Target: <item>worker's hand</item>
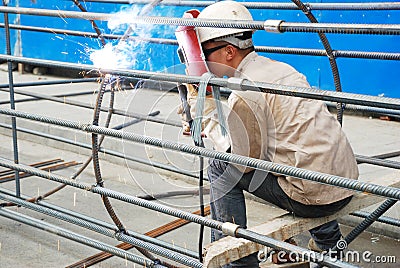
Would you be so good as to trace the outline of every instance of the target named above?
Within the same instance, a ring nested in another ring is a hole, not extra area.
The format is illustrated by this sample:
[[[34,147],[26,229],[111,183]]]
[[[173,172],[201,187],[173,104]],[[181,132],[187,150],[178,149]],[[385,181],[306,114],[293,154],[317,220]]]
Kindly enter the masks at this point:
[[[187,91],[187,101],[190,108],[190,113],[193,120],[196,116],[196,105],[198,93],[196,85],[189,84],[185,84]],[[204,106],[202,126],[202,130],[203,130],[210,120],[211,112],[215,110],[216,106],[215,107],[215,102],[212,96],[213,95],[207,95],[205,101]],[[190,133],[190,129],[186,115],[183,109],[183,105],[181,104],[180,108],[179,106],[177,113],[181,115],[183,124],[183,128],[184,132],[188,130]]]

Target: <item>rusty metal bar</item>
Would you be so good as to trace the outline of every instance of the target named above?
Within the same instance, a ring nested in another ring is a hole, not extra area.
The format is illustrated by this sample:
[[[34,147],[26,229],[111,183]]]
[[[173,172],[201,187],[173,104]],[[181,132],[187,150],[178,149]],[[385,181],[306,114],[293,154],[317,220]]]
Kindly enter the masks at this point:
[[[39,162],[31,164],[28,166],[35,167],[42,167],[48,165],[57,163],[62,162],[64,161],[58,157],[57,159],[55,159]],[[8,169],[6,170],[0,171],[0,176],[4,176],[9,175],[15,172],[13,169]]]
[[[75,161],[71,161],[69,162],[61,163],[44,167],[40,168],[40,169],[44,171],[48,171],[48,172],[62,169],[81,164]],[[0,183],[2,183],[10,181],[15,180],[15,175],[13,174],[9,174],[11,175],[1,176],[0,179]],[[19,178],[26,178],[34,175],[24,172],[21,173],[19,173]]]

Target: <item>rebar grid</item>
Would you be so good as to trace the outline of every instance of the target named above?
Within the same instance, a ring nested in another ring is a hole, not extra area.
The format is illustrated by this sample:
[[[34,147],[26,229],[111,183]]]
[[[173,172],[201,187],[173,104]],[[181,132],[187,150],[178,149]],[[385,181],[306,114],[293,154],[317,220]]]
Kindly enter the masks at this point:
[[[183,219],[212,228],[222,231],[223,222],[221,222],[196,215],[160,204],[122,193],[96,185],[81,182],[77,182],[59,175],[41,171],[42,170],[21,164],[16,164],[11,161],[4,158],[0,157],[0,166],[6,167],[32,174],[37,176],[71,186],[94,193],[146,208]],[[328,265],[331,267],[354,267],[353,265],[313,252],[313,254],[305,254],[309,250],[304,250],[303,248],[296,246],[264,236],[249,230],[238,227],[236,233],[236,237],[240,238],[244,238],[257,243],[289,252],[296,252],[306,260]],[[0,214],[7,217],[10,216],[0,209]],[[25,217],[21,215],[20,217],[16,217],[13,219],[20,220]],[[196,147],[195,148],[203,149],[204,148]]]
[[[332,53],[335,58],[355,58],[366,59],[389,60],[400,60],[400,53],[388,52],[378,52],[356,51],[337,50],[333,50]],[[260,52],[284,54],[318,56],[327,56],[326,51],[321,49],[290,48],[284,47],[258,46],[255,46],[255,51]],[[43,32],[73,36],[97,37],[97,34],[89,32],[77,31],[72,30],[43,27],[29,26],[10,24],[10,29]],[[177,45],[177,41],[175,39],[159,38],[150,38],[131,36],[127,40],[137,40],[152,43],[160,44]],[[121,39],[124,35],[108,34],[101,35],[106,39]],[[0,27],[4,27],[4,24],[0,23]]]
[[[358,191],[362,191],[397,199],[400,197],[399,190],[395,188],[385,187],[380,188],[375,185],[358,182],[355,184],[349,183],[346,178],[342,178],[334,176],[330,177],[325,174],[320,174],[302,170],[290,169],[291,167],[280,166],[273,163],[263,163],[247,158],[242,159],[238,156],[216,155],[212,157],[224,159],[233,163],[237,161],[244,165],[253,165],[260,169],[276,170],[280,170],[281,174],[298,174],[289,176],[312,180]],[[278,85],[272,85],[264,83],[260,83],[256,86],[248,81],[245,81],[241,84],[242,90],[258,90],[259,86],[264,92],[309,98],[338,101],[354,104],[400,110],[399,105],[394,99],[382,98],[378,100],[365,99],[362,95],[349,97],[347,94],[344,96],[331,95],[322,91],[315,92],[302,89],[291,87],[282,87]],[[400,27],[397,25],[382,25],[362,24],[358,25],[338,24],[324,24],[314,25],[282,22],[279,28],[280,32],[302,32],[333,33],[356,34],[383,34],[396,35],[400,34]],[[135,142],[143,142],[150,145],[157,146],[201,156],[212,155],[212,152],[202,151],[197,151],[192,148],[169,142],[156,140],[150,137],[141,137],[132,135],[128,133],[126,138]],[[239,229],[237,236],[259,242],[262,244],[287,251],[300,252],[298,248],[294,247],[288,247],[285,243],[264,237],[258,234]],[[228,21],[223,24],[219,24],[211,20],[206,21],[196,22],[201,24],[193,26],[212,27],[226,27],[230,28],[233,26],[246,29],[264,29],[259,22],[246,22]],[[191,25],[192,21],[186,21],[181,19],[169,18],[140,17],[135,19],[133,23],[171,24],[180,25]],[[69,127],[76,123],[64,121],[53,118],[49,118],[32,114],[18,115],[4,111],[0,111],[0,113],[36,120],[40,117],[39,121]],[[77,129],[89,132],[96,135],[101,134],[106,136],[119,137],[124,136],[114,132],[108,132],[109,128],[96,127],[94,123],[93,125],[80,125]],[[352,3],[340,5],[335,4],[329,5],[312,5],[307,4],[307,8],[335,9],[342,8],[350,10],[357,9],[357,10],[370,9],[374,8],[368,5],[356,6],[351,6]],[[365,57],[393,59],[393,55],[388,55],[384,53],[375,54],[371,53],[350,52],[341,54],[350,57]],[[91,20],[98,19],[103,20],[103,13],[92,13],[78,16],[72,12],[62,11],[62,15],[66,17],[77,18],[82,18]],[[114,198],[120,198],[124,199],[120,193],[104,191],[97,186],[85,185],[83,189],[89,190],[96,193]],[[18,8],[17,14],[23,14],[53,16],[60,16],[60,11],[55,15],[49,11],[42,10],[38,11],[31,9],[28,11],[23,8]],[[352,266],[345,263],[332,263],[332,260],[324,258],[321,263],[329,264],[333,267],[341,267]],[[1,211],[4,216],[17,218],[31,225],[33,221],[22,216],[18,217]],[[296,50],[296,53],[311,53],[309,54],[327,53],[324,51],[315,52],[315,51]],[[263,3],[247,3],[248,8],[253,4],[253,8],[260,8]],[[214,81],[217,85],[223,84],[227,85],[231,82],[218,80]],[[289,5],[275,6],[275,8],[292,9]],[[331,55],[338,58],[340,51],[331,51]],[[61,182],[66,178],[45,177]],[[24,168],[23,165],[14,164],[15,171],[19,168]],[[386,164],[398,168],[398,164],[388,163],[386,160]],[[363,159],[364,162],[379,163],[368,159]],[[284,53],[284,49],[277,49],[278,53]],[[8,163],[3,162],[0,165],[11,165],[11,161]],[[124,239],[123,234],[119,233],[117,237]],[[318,262],[319,256],[310,260]],[[99,70],[104,73],[113,73],[106,70]],[[382,6],[376,6],[377,9],[386,9]],[[13,13],[15,9],[10,9],[6,12]],[[196,263],[194,267],[201,267],[201,264]],[[137,205],[146,207],[140,201]],[[156,80],[163,81],[165,78],[156,78]],[[155,264],[149,261],[149,267]],[[132,77],[142,77],[136,74]],[[167,80],[165,81],[180,82],[173,80]],[[72,186],[80,188],[78,184]],[[396,3],[391,7],[396,8]],[[95,144],[94,148],[100,149]],[[119,74],[118,70],[114,74]],[[59,123],[54,123],[56,119]],[[65,180],[63,183],[69,184]],[[39,226],[36,222],[34,225]],[[167,148],[164,144],[168,144]],[[9,62],[13,61],[8,59]]]
[[[400,110],[400,99],[366,95],[342,92],[335,92],[327,90],[321,90],[309,88],[305,88],[258,82],[254,82],[245,80],[241,83],[229,81],[225,78],[211,78],[208,84],[223,87],[228,87],[232,84],[244,90],[262,92],[300,97],[353,104],[364,106],[368,106],[391,109]],[[29,63],[33,62],[39,66],[54,67],[60,66],[61,62],[64,68],[82,71],[96,71],[100,73],[106,73],[119,76],[134,77],[140,79],[150,79],[156,81],[179,83],[197,84],[201,81],[201,77],[175,74],[170,74],[136,70],[124,69],[109,69],[97,68],[92,65],[78,64],[22,57],[11,56],[0,54],[0,58],[8,61],[24,63]],[[141,118],[138,114],[137,118]],[[173,87],[171,83],[171,88]]]
[[[159,255],[175,261],[182,264],[189,266],[189,267],[200,268],[202,267],[201,263],[188,257],[170,250],[167,250],[163,247],[157,246],[151,243],[145,242],[115,230],[113,231],[107,228],[98,225],[88,221],[84,219],[80,219],[49,208],[46,208],[36,204],[10,196],[5,195],[0,193],[0,199],[5,200],[3,201],[11,202],[30,209],[77,225],[109,237],[132,244],[133,245],[150,251]]]
[[[330,23],[320,23],[316,24],[310,23],[285,22],[281,21],[278,30],[282,32],[323,33],[344,34],[360,34],[383,35],[400,35],[400,25],[396,24],[352,24]],[[265,21],[227,20],[197,19],[193,19],[169,17],[161,17],[140,16],[132,17],[128,24],[154,24],[169,25],[184,26],[207,27],[232,28],[256,30],[264,30],[265,25]],[[5,7],[0,6],[0,13],[7,13],[57,17],[61,16],[66,18],[107,21],[116,15],[105,13],[83,12],[41,9]]]
[[[370,183],[363,182],[342,177],[307,170],[284,165],[258,159],[227,153],[220,152],[208,149],[170,141],[157,139],[157,138],[101,127],[89,124],[83,124],[80,122],[54,118],[46,116],[11,110],[2,108],[0,114],[3,114],[56,125],[87,132],[100,134],[115,138],[118,138],[146,145],[149,145],[166,149],[219,160],[266,171],[273,172],[280,175],[303,179],[345,188],[356,191],[369,193],[384,197],[400,200],[400,189],[392,187],[386,187]]]
[[[24,215],[20,213],[0,208],[0,216],[6,217],[15,221],[23,223],[49,232],[57,235],[80,243],[97,249],[103,251],[109,252],[116,256],[147,267],[155,267],[160,268],[165,266],[160,266],[152,262],[128,252],[112,246],[110,246],[100,241],[89,238],[75,233],[62,228],[28,216]]]
[[[379,2],[357,3],[353,3],[306,3],[310,10],[355,10],[353,11],[362,10],[400,10],[400,3],[388,2]],[[251,9],[273,9],[294,10],[298,10],[297,6],[291,3],[263,2],[243,2],[243,5]],[[183,1],[179,0],[164,0],[159,4],[166,6],[190,6],[205,7],[216,2],[214,1],[192,1],[188,0]],[[132,4],[132,0],[84,0],[87,2],[105,3],[120,4]],[[135,0],[133,4],[147,4],[152,1],[146,0]]]

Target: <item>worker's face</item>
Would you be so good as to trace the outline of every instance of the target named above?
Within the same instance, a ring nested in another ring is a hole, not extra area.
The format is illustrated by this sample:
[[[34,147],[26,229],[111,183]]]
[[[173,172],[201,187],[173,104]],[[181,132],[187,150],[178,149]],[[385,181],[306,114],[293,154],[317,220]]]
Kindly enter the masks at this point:
[[[231,68],[229,64],[228,50],[230,49],[231,45],[225,42],[207,42],[202,45],[204,55],[208,66],[210,70],[214,74],[219,77],[228,76],[232,76],[231,72]]]

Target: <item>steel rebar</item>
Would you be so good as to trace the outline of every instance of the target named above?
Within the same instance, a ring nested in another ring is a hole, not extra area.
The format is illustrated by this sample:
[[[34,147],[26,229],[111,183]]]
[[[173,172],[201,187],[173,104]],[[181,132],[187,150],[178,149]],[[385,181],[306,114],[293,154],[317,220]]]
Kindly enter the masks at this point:
[[[359,11],[366,10],[370,11],[375,10],[400,10],[400,2],[369,2],[367,3],[307,3],[307,6],[312,10],[350,10]],[[297,6],[291,3],[265,2],[242,2],[243,5],[250,9],[273,9],[294,10],[298,10]],[[214,1],[193,1],[187,0],[183,1],[179,0],[165,0],[159,5],[172,6],[182,6],[201,7],[205,7],[216,2]],[[146,4],[150,2],[149,0],[135,0],[134,2],[131,0],[84,0],[87,2],[105,3],[120,4]]]
[[[149,209],[180,218],[212,228],[219,230],[222,230],[222,222],[206,218],[160,204],[150,201],[145,200],[132,196],[101,187],[68,179],[56,174],[51,174],[20,164],[16,164],[6,159],[0,157],[0,166],[11,168],[14,168],[19,171],[30,172],[37,176],[72,186],[78,188],[133,204]],[[302,253],[306,260],[326,264],[328,264],[333,267],[354,267],[349,264],[335,260],[332,260],[329,256],[324,256],[318,253],[308,254],[304,254],[306,252],[303,248],[270,238],[239,227],[236,232],[236,237],[248,239],[249,240],[263,245],[287,251]],[[203,148],[195,147],[198,149],[205,149]]]
[[[62,213],[91,223],[108,229],[117,232],[118,230],[114,225],[109,223],[71,210],[46,202],[42,199],[36,200],[36,204],[49,209],[61,212]],[[182,248],[176,245],[170,244],[161,240],[156,239],[150,236],[141,234],[133,231],[129,229],[129,236],[154,244],[167,249],[175,251],[193,258],[197,258],[197,253],[191,251],[191,250]],[[13,192],[4,188],[0,188],[0,192],[12,197],[15,197]],[[25,199],[29,199],[25,196],[21,196]],[[32,203],[27,200],[24,200],[30,203]]]
[[[182,255],[182,254],[173,252],[169,249],[167,250],[157,245],[134,238],[120,232],[111,231],[111,229],[100,226],[81,218],[77,218],[49,208],[45,208],[39,205],[16,198],[11,196],[7,196],[0,193],[0,199],[5,201],[14,203],[27,208],[68,222],[85,228],[118,240],[129,243],[135,246],[146,249],[152,252],[190,267],[200,268],[203,266],[199,262],[191,258]]]
[[[347,247],[348,243],[349,244],[358,236],[364,231],[375,221],[389,209],[394,205],[396,204],[397,200],[389,199],[387,199],[376,209],[372,212],[359,224],[343,239],[346,243],[343,248],[338,248],[338,243],[333,249],[334,251],[341,250],[342,250]]]
[[[136,156],[130,155],[101,147],[100,146],[99,151],[108,155],[114,156],[125,159],[131,161],[165,170],[179,174],[194,178],[198,178],[197,174],[185,171],[166,164],[161,163],[154,161],[150,161]],[[62,142],[67,144],[74,145],[87,149],[91,149],[91,144],[84,143],[53,135],[21,127],[17,127],[18,131],[38,136]],[[11,129],[11,126],[0,122],[0,126],[6,128]]]
[[[365,163],[371,164],[379,166],[392,168],[395,169],[400,169],[400,162],[382,159],[371,157],[359,155],[355,155],[356,159],[358,164]]]
[[[141,265],[143,265],[146,267],[165,267],[163,266],[159,266],[150,261],[144,259],[131,253],[106,244],[100,241],[89,238],[72,232],[65,229],[36,219],[22,214],[17,212],[7,210],[3,208],[0,208],[0,215],[13,220],[19,222],[35,227],[40,229],[57,235],[80,243],[97,249],[111,253],[114,255]]]
[[[400,110],[400,99],[375,96],[371,96],[344,92],[335,92],[327,90],[321,90],[309,88],[296,87],[288,86],[244,80],[239,85],[237,82],[229,81],[225,78],[211,78],[209,84],[227,88],[231,85],[238,87],[242,90],[259,91],[276,94],[315,99],[353,104],[364,106],[369,106],[390,109]],[[168,83],[166,82],[197,84],[201,81],[201,77],[175,74],[169,74],[137,70],[119,69],[97,69],[91,65],[76,64],[70,63],[11,56],[0,54],[1,59],[24,63],[33,61],[37,64],[43,66],[58,66],[62,63],[64,68],[73,69],[83,71],[96,70],[101,73],[105,73],[142,79],[150,79],[154,81]]]
[[[333,54],[333,51],[329,42],[326,36],[323,32],[319,32],[318,35],[321,41],[326,52],[327,56],[330,66],[333,78],[333,80],[336,92],[341,92],[342,90],[341,82],[338,68],[337,64],[336,59]],[[300,0],[292,0],[308,19],[311,23],[315,24],[319,23],[308,6],[307,6]],[[338,102],[336,105],[337,111],[337,119],[340,125],[342,125],[344,107],[342,103]]]
[[[7,60],[8,72],[9,91],[10,107],[13,110],[15,110],[15,100],[13,75],[12,70],[12,62],[8,61]],[[11,117],[12,133],[12,137],[13,155],[15,163],[19,163],[18,141],[17,134],[16,125],[17,125],[15,117]],[[9,21],[8,14],[4,13],[5,32],[6,40],[5,38],[6,46],[6,51],[7,55],[11,55],[11,48],[10,33],[8,25],[9,25]],[[20,192],[21,190],[20,185],[20,181],[19,172],[15,171],[15,185],[17,196],[20,196]],[[8,2],[4,0],[2,2],[6,8]]]
[[[335,58],[355,58],[366,59],[389,60],[400,60],[400,53],[388,52],[377,52],[355,51],[333,50],[332,53]],[[255,51],[260,52],[270,53],[289,54],[315,56],[327,56],[326,51],[321,49],[292,48],[282,47],[260,46],[255,46]],[[33,31],[63,34],[65,35],[72,36],[97,37],[95,33],[62,29],[48,28],[32,26],[16,25],[11,24],[9,27],[12,29]],[[131,36],[127,40],[138,40],[146,42],[160,44],[177,45],[177,41],[175,39],[159,38],[150,38]],[[107,34],[103,33],[103,37],[107,39],[120,39],[123,35]],[[4,24],[0,23],[0,27],[4,27]]]
[[[16,89],[14,91],[16,94],[28,96],[36,98],[60,103],[79,107],[88,109],[92,109],[96,106],[87,103],[75,100],[67,99],[57,96],[50,96],[45,94],[28,92],[21,90]],[[119,115],[136,118],[149,121],[151,122],[160,123],[173,126],[181,127],[181,123],[170,120],[164,119],[159,119],[142,114],[125,111],[120,109],[112,108],[112,113]],[[105,112],[109,112],[111,108],[107,107],[100,107],[100,111]],[[0,88],[0,91],[9,92],[9,90],[5,88]]]
[[[281,21],[278,31],[283,32],[321,33],[344,34],[361,34],[394,35],[400,35],[400,25],[396,24],[355,24],[333,23],[320,23],[316,24],[310,23],[286,22]],[[225,20],[205,19],[193,19],[170,17],[153,17],[147,16],[135,17],[133,15],[127,23],[134,24],[157,24],[183,26],[208,27],[233,28],[255,30],[264,30],[264,21]],[[114,14],[104,13],[82,12],[59,10],[25,8],[3,7],[0,6],[0,12],[7,13],[31,15],[46,16],[69,18],[91,20],[107,21],[118,15]]]
[[[103,134],[112,137],[121,139],[171,150],[209,158],[214,158],[219,160],[257,169],[273,172],[281,175],[318,182],[357,191],[370,193],[389,198],[400,199],[400,189],[392,187],[386,187],[370,183],[363,182],[342,177],[316,172],[275,163],[258,159],[220,152],[204,148],[197,147],[170,141],[162,140],[152,137],[140,135],[133,133],[110,129],[105,128],[88,124],[83,124],[79,122],[54,118],[1,108],[0,114],[13,115],[17,117],[43,122],[80,130],[92,133]]]
[[[400,227],[400,219],[393,218],[391,217],[381,216],[376,219],[377,223],[378,222],[394,226],[399,227]],[[355,211],[357,212],[350,213],[350,215],[358,217],[365,218],[369,217],[371,214],[370,212],[360,211]]]

